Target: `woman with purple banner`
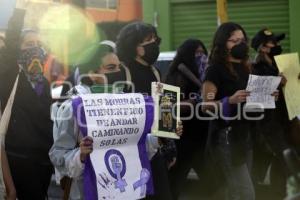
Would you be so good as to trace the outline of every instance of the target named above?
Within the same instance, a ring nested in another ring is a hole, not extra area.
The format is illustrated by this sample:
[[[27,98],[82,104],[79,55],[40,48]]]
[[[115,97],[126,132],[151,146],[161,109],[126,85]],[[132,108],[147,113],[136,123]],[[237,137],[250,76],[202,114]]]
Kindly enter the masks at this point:
[[[83,176],[84,163],[87,157],[93,150],[93,141],[91,137],[85,136],[80,131],[78,126],[75,122],[71,98],[61,104],[54,114],[54,121],[55,121],[53,129],[54,133],[54,144],[49,153],[51,160],[56,169],[56,173],[57,179],[61,181],[61,185],[64,177],[68,177],[72,179],[69,186],[64,186],[70,188],[63,188],[64,190],[69,189],[68,194],[65,193],[65,198],[75,200],[83,199]],[[92,93],[92,86],[96,84],[99,85],[103,84],[105,77],[100,74],[114,74],[120,72],[120,62],[118,58],[115,54],[113,48],[107,45],[100,45],[91,62],[79,65],[81,72],[87,76],[82,76],[81,83],[70,90],[69,94],[73,96],[76,95]]]
[[[79,65],[81,73],[86,73],[82,77],[81,84],[77,85],[69,92],[73,98],[64,102],[59,108],[54,116],[56,116],[54,126],[54,144],[49,153],[51,160],[56,168],[59,181],[65,177],[71,178],[69,199],[89,199],[107,198],[113,196],[118,199],[117,195],[125,195],[129,187],[134,191],[136,196],[128,197],[131,199],[137,199],[144,196],[149,189],[151,190],[150,171],[151,171],[145,145],[149,138],[147,134],[150,130],[152,124],[153,110],[151,102],[137,109],[138,104],[142,101],[146,103],[152,99],[144,97],[140,94],[123,94],[123,96],[140,95],[142,100],[136,100],[119,99],[115,100],[111,99],[114,95],[103,94],[106,98],[99,97],[96,102],[88,96],[92,93],[102,93],[106,91],[101,91],[107,83],[113,83],[113,81],[118,81],[117,76],[120,71],[120,62],[115,54],[113,49],[107,45],[101,44],[92,62],[93,65],[87,64]],[[141,160],[142,168],[138,175],[138,177],[131,186],[128,179],[126,178],[130,167],[126,158],[133,155],[130,150],[122,148],[123,144],[130,143],[132,137],[108,140],[107,137],[116,135],[120,136],[128,134],[133,135],[142,134],[138,142],[138,149],[139,155],[133,158],[137,161]],[[144,108],[145,121],[132,117],[143,113]],[[126,118],[120,119],[113,118],[124,113],[130,114]],[[93,122],[95,126],[105,127],[105,130],[93,130]],[[144,128],[129,128],[137,124],[143,124]],[[105,150],[108,146],[118,146],[118,150],[116,148]],[[126,127],[123,129],[113,129],[117,125]],[[80,105],[84,105],[84,110],[77,112]],[[92,165],[98,160],[102,162],[98,165]],[[103,174],[103,166],[108,172]],[[113,104],[118,104],[115,109]],[[128,153],[122,153],[121,149]],[[103,160],[99,159],[102,155]],[[122,77],[118,80],[124,80]],[[141,133],[139,130],[145,130]],[[79,122],[83,122],[84,126]],[[96,145],[97,149],[93,149]]]

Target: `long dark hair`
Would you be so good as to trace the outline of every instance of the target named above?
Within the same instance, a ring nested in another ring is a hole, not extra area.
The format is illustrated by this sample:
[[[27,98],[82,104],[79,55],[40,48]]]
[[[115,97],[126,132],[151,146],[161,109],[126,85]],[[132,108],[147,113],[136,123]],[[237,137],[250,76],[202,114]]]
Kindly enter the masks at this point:
[[[201,47],[203,48],[205,55],[207,55],[207,51],[204,45],[200,40],[194,39],[187,39],[187,40],[183,42],[177,50],[176,56],[170,66],[169,73],[170,75],[174,73],[174,72],[178,70],[178,65],[183,64],[189,68],[194,74],[194,75],[198,76],[198,68],[195,61],[195,53],[198,48]]]
[[[151,24],[147,24],[142,22],[134,22],[129,24],[122,28],[117,38],[116,44],[117,54],[120,60],[126,64],[126,65],[130,65],[135,59],[137,55],[136,49],[138,45],[138,44],[142,43],[144,39],[150,35],[154,34],[159,40],[161,39],[157,36],[157,32],[155,28]]]
[[[233,32],[237,30],[241,30],[243,33],[246,41],[248,44],[248,38],[246,33],[244,29],[238,24],[231,22],[226,22],[228,23],[223,23],[217,30],[214,36],[211,51],[209,58],[209,65],[222,65],[228,68],[231,74],[235,76],[237,76],[231,64],[228,59],[229,55],[229,52],[226,45],[228,40],[231,36]],[[249,56],[243,60],[242,59],[242,63],[246,72],[250,73],[251,69],[249,62],[248,63]]]

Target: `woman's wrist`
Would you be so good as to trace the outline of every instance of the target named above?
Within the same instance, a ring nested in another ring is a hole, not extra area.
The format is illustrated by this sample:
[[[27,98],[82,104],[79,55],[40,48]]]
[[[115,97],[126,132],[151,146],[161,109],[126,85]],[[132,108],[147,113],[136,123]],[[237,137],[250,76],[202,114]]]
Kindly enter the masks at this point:
[[[225,97],[221,99],[222,112],[223,116],[228,117],[230,117],[232,113],[232,104],[230,102],[230,97]]]
[[[229,104],[234,104],[234,103],[231,95],[230,97],[224,97],[229,99],[227,100]],[[224,99],[224,98],[223,97],[223,99]]]
[[[86,155],[82,153],[80,153],[80,159],[81,163],[84,163],[85,161]]]

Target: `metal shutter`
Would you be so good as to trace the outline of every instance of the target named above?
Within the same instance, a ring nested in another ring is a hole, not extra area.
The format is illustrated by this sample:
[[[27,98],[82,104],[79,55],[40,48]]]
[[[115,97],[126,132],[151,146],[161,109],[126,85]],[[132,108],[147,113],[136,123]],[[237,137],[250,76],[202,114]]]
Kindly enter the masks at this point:
[[[286,38],[282,42],[283,47],[285,52],[288,52],[290,48],[289,35],[289,7],[288,0],[228,0],[228,10],[229,20],[241,24],[247,32],[249,38],[251,39],[257,31],[264,27],[270,28],[275,34],[282,33],[286,33]]]
[[[217,26],[216,5],[216,0],[171,0],[171,24],[172,46],[173,50],[177,49],[180,44],[185,40],[189,38],[197,38],[203,41],[205,45],[209,48],[211,44],[212,38]]]
[[[286,38],[282,43],[285,52],[288,52],[290,48],[289,33],[289,9],[288,0],[228,0],[228,10],[229,20],[241,24],[245,29],[250,40],[258,30],[267,26],[275,33],[286,33]],[[172,49],[175,50],[185,39],[193,37],[202,40],[209,49],[217,26],[216,1],[214,0],[171,0],[171,21]]]

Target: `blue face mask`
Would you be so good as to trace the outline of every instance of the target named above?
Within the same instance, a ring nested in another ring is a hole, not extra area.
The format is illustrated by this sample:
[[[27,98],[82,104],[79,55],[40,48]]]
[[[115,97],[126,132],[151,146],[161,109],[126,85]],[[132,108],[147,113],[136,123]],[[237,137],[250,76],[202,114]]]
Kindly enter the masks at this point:
[[[199,78],[202,83],[204,81],[205,73],[207,65],[207,56],[205,54],[201,54],[201,55],[195,57],[195,61],[197,66],[198,66]]]

